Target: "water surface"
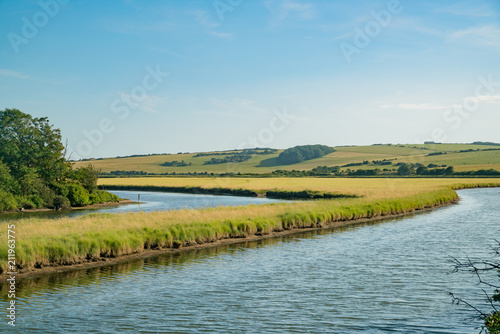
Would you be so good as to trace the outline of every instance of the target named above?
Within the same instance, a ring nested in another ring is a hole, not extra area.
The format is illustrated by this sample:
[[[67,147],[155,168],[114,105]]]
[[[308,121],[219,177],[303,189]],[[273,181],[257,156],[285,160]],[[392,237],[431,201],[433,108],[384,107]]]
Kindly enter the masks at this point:
[[[460,204],[408,217],[330,230],[324,230],[283,237],[139,260],[119,265],[24,280],[20,287],[18,325],[12,333],[359,333],[477,333],[476,323],[467,323],[463,320],[472,314],[467,307],[453,305],[447,292],[452,291],[474,303],[483,303],[475,276],[467,273],[451,273],[450,256],[482,259],[491,256],[488,246],[500,237],[500,189],[475,189],[460,191]],[[0,305],[4,310],[7,303],[4,295],[0,300]]]
[[[117,205],[108,207],[58,212],[50,211],[44,212],[26,213],[4,214],[0,215],[0,220],[20,219],[28,217],[49,218],[72,217],[98,212],[109,213],[136,212],[141,211],[145,212],[174,210],[183,209],[195,209],[211,207],[228,206],[241,206],[253,204],[263,204],[281,202],[285,201],[273,199],[217,195],[184,194],[178,193],[158,192],[136,191],[109,191],[124,199],[129,199],[138,203],[133,204]]]

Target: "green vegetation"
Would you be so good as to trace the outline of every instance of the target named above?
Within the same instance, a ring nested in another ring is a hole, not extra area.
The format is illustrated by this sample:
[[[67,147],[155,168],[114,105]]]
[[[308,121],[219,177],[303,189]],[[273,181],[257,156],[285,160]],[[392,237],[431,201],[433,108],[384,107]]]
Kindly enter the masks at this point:
[[[212,188],[195,187],[185,186],[160,186],[130,185],[107,185],[101,186],[102,189],[111,190],[118,190],[131,191],[135,190],[142,191],[150,191],[167,192],[180,193],[199,194],[222,195],[240,196],[247,197],[256,197],[260,195],[256,192],[251,190],[244,189],[238,188],[240,189],[224,188],[220,187]]]
[[[304,200],[323,199],[346,198],[354,198],[359,197],[355,195],[345,194],[326,192],[314,191],[310,190],[294,191],[280,190],[268,190],[266,193],[266,197],[271,198],[277,199],[292,200]]]
[[[100,203],[105,199],[109,201],[118,201],[118,197],[111,194],[105,195],[97,191],[97,180],[99,171],[92,166],[82,166],[73,171],[70,163],[65,159],[65,150],[61,140],[60,131],[52,127],[47,118],[35,118],[16,109],[6,109],[0,112],[0,211],[20,209],[35,209],[44,207],[58,210],[70,206],[81,206],[89,204]]]
[[[231,175],[259,175],[264,176],[279,175],[279,171],[286,171],[298,174],[312,171],[320,166],[325,166],[329,168],[339,168],[343,176],[378,175],[394,175],[397,171],[399,163],[420,164],[429,168],[454,166],[455,176],[468,176],[460,173],[483,170],[479,175],[495,175],[485,171],[492,169],[500,171],[500,151],[498,146],[470,144],[424,144],[420,145],[381,145],[336,147],[334,152],[321,157],[289,165],[280,164],[277,159],[282,151],[267,149],[259,149],[258,154],[251,151],[251,159],[241,162],[217,164],[203,164],[211,154],[217,158],[241,153],[245,150],[235,150],[222,152],[188,153],[165,155],[151,155],[91,160],[92,164],[101,170],[104,175],[116,176],[153,175],[197,175],[208,176]],[[183,167],[165,166],[165,162],[183,161],[188,165]],[[73,163],[75,167],[85,166],[87,161]],[[447,154],[428,156],[432,152],[446,152]],[[361,170],[374,170],[379,169],[379,173],[357,171]],[[314,172],[306,174],[310,176],[318,174]]]
[[[257,148],[253,149],[244,149],[240,151],[238,150],[229,151],[221,152],[214,152],[198,153],[192,157],[195,157],[193,158],[200,157],[210,156],[231,155],[239,154],[242,155],[248,155],[259,154],[266,155],[278,153],[278,149],[264,148]]]
[[[223,158],[212,158],[211,160],[205,161],[204,165],[205,164],[207,165],[212,164],[217,164],[230,163],[230,162],[234,163],[238,163],[250,160],[252,157],[251,155],[241,154],[235,154],[237,155],[232,155],[226,156]]]
[[[179,162],[180,161],[168,161],[163,164],[164,166],[171,167],[183,167],[190,166],[191,164],[191,162],[187,163],[183,160]]]
[[[16,221],[16,232],[23,236],[16,244],[17,269],[23,271],[46,266],[65,265],[141,252],[150,249],[175,248],[208,243],[227,238],[239,238],[301,228],[317,228],[326,226],[347,224],[357,219],[370,218],[410,212],[445,204],[457,200],[457,193],[452,189],[476,186],[499,186],[499,183],[468,181],[457,185],[454,180],[440,179],[423,180],[407,179],[390,181],[378,179],[363,180],[353,179],[312,179],[290,179],[259,179],[235,180],[227,188],[246,190],[253,193],[257,188],[264,189],[266,184],[280,190],[303,191],[306,184],[314,191],[326,192],[351,190],[354,194],[363,198],[344,198],[240,207],[234,207],[147,213],[107,214],[93,214],[76,218],[63,218],[56,220],[30,219]],[[7,244],[0,244],[0,266],[3,273],[7,271]],[[202,179],[178,179],[176,184],[201,184]],[[6,229],[0,231],[0,238],[6,238]],[[248,184],[244,189],[239,184]],[[129,181],[133,179],[114,179]],[[142,182],[149,179],[137,179]],[[281,184],[287,187],[275,187]],[[170,180],[163,178],[158,181]]]
[[[280,154],[277,159],[278,162],[283,165],[296,164],[308,160],[310,160],[324,156],[335,151],[332,147],[327,146],[323,145],[306,145],[302,146],[296,146],[292,148],[287,149]]]

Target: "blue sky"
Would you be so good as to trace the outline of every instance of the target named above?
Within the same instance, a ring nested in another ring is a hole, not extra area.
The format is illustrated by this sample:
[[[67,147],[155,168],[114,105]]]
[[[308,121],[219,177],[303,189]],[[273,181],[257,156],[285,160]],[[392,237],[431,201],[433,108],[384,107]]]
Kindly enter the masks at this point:
[[[0,109],[15,108],[35,116],[47,116],[62,133],[73,152],[72,158],[102,157],[133,154],[191,152],[254,146],[284,148],[300,144],[355,145],[379,143],[418,143],[428,140],[449,142],[500,141],[500,3],[496,0],[459,1],[398,0],[380,1],[219,0],[213,1],[88,1],[56,0],[26,1],[0,1]]]

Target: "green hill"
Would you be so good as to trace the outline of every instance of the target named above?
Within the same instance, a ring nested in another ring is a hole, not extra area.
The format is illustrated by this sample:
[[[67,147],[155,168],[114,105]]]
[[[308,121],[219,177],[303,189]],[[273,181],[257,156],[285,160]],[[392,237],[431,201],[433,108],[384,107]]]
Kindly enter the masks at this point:
[[[200,153],[190,153],[153,155],[97,159],[75,162],[75,167],[79,167],[90,163],[105,173],[110,173],[114,171],[129,171],[160,174],[167,173],[212,173],[216,174],[227,173],[269,173],[276,170],[310,170],[319,166],[338,166],[344,170],[348,168],[353,170],[362,169],[397,169],[396,164],[405,162],[414,164],[419,163],[426,166],[429,164],[453,166],[456,171],[464,171],[484,169],[495,169],[500,170],[500,147],[496,145],[472,144],[418,144],[392,145],[351,146],[334,147],[335,151],[322,157],[293,164],[284,165],[279,163],[277,158],[283,150],[276,150],[272,153],[262,151],[258,154],[251,154],[250,159],[240,162],[210,164],[206,163],[213,158],[222,158],[244,153],[236,150]],[[385,163],[379,164],[385,159]],[[179,163],[170,163],[175,161]]]

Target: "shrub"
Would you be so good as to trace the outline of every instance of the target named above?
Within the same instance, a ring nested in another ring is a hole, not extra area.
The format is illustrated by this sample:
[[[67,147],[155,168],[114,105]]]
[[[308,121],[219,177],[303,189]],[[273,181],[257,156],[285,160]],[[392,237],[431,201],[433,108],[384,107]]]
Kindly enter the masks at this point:
[[[53,207],[55,210],[68,209],[70,208],[70,202],[67,197],[59,195],[56,195],[53,201]]]
[[[117,202],[119,201],[119,197],[113,194],[106,191],[99,190],[95,190],[89,197],[90,201],[90,204],[104,203],[111,202]]]
[[[40,196],[36,195],[33,195],[29,197],[29,201],[34,204],[34,208],[42,208],[44,205],[44,201]]]
[[[89,193],[87,192],[83,186],[77,183],[76,183],[69,185],[69,191],[68,198],[72,206],[82,206],[90,203],[89,197]]]
[[[0,190],[0,211],[11,210],[15,209],[19,206],[17,201],[13,195],[7,192]]]
[[[52,189],[45,185],[41,185],[38,190],[38,194],[39,196],[42,200],[43,201],[42,206],[49,207],[53,207],[53,202],[56,195],[56,194]]]

